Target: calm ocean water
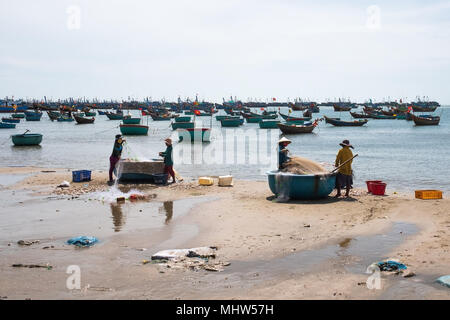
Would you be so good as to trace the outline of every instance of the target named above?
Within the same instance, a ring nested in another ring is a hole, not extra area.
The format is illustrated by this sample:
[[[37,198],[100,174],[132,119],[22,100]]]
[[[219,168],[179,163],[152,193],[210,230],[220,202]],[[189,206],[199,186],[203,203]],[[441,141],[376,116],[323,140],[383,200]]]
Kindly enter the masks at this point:
[[[354,161],[355,187],[363,187],[366,180],[378,179],[387,182],[389,191],[406,191],[433,188],[450,191],[450,107],[440,107],[433,113],[441,116],[440,126],[416,127],[412,121],[398,120],[370,120],[365,127],[337,127],[321,122],[313,134],[295,135],[288,136],[293,142],[289,147],[291,154],[301,156],[323,163],[333,164],[340,142],[345,139],[350,140],[359,156]],[[118,126],[120,122],[108,120],[106,116],[97,116],[94,124],[78,125],[74,123],[51,122],[45,113],[40,122],[27,122],[23,120],[15,129],[0,129],[0,166],[37,166],[41,167],[98,170],[107,170],[115,134],[120,133]],[[258,124],[246,124],[237,130],[233,128],[220,128],[220,124],[214,118],[211,122],[209,117],[197,117],[197,123],[209,127],[212,121],[213,132],[211,142],[203,145],[203,149],[186,143],[175,144],[175,168],[182,176],[195,178],[202,175],[219,175],[232,174],[235,178],[242,179],[262,180],[266,179],[264,172],[276,167],[276,143],[280,136],[280,131],[259,129]],[[172,130],[168,121],[153,122],[150,117],[148,123],[150,127],[148,136],[127,136],[128,146],[122,156],[143,159],[158,158],[158,152],[165,150],[163,139],[170,136],[177,140],[177,135]],[[23,133],[27,128],[33,133],[42,133],[44,137],[40,147],[13,147],[10,134]],[[314,114],[314,118],[324,114],[349,120],[350,116],[348,112],[337,113],[330,107],[321,107],[321,114]],[[255,157],[259,155],[271,155],[272,163],[265,157]],[[287,108],[281,108],[281,112],[287,113]],[[294,112],[293,115],[301,116],[301,112]]]

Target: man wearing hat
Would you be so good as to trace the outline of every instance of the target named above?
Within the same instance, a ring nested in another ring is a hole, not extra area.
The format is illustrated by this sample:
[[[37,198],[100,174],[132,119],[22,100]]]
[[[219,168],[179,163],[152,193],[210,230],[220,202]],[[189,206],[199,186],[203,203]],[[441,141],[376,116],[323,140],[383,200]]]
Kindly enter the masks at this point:
[[[109,183],[112,183],[114,181],[112,176],[113,172],[115,169],[116,165],[120,159],[122,152],[123,148],[123,144],[126,140],[122,139],[122,135],[119,134],[115,136],[115,140],[113,149],[112,153],[110,157],[109,180]]]
[[[342,140],[344,141],[339,145],[343,147],[339,151],[337,155],[335,163],[335,168],[347,161],[349,161],[339,168],[336,178],[336,186],[337,192],[336,197],[341,197],[341,188],[346,188],[346,192],[345,196],[349,198],[350,189],[353,183],[353,179],[352,174],[353,174],[351,165],[352,163],[353,154],[350,148],[354,149],[348,140]]]
[[[284,164],[290,160],[290,156],[289,158],[287,154],[289,151],[286,147],[292,142],[290,140],[284,137],[282,137],[278,142],[278,147],[279,145],[278,152],[278,169],[280,170],[284,168]]]
[[[170,138],[166,138],[168,139],[165,139],[166,148],[165,152],[160,152],[159,155],[163,157],[164,157],[164,165],[165,163],[164,169],[164,173],[169,173],[172,178],[173,179],[171,183],[175,183],[176,182],[175,178],[175,174],[173,169],[172,146],[172,141]]]

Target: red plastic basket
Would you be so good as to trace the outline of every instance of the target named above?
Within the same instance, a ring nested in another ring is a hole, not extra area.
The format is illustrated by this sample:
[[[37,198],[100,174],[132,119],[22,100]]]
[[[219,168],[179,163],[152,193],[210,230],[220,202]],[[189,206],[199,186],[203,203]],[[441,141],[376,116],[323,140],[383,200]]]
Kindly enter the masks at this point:
[[[372,193],[372,184],[375,183],[382,183],[382,181],[380,180],[368,180],[370,181],[366,181],[367,187],[369,193]]]
[[[374,195],[385,195],[386,183],[371,183],[371,188],[373,196]]]

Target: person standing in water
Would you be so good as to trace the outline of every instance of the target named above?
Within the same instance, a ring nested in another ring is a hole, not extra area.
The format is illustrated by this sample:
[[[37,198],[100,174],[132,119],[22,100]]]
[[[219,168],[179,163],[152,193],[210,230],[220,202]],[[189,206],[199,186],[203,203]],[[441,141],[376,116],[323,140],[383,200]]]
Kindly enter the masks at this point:
[[[119,134],[115,136],[115,140],[112,153],[110,157],[109,179],[109,181],[110,185],[114,182],[113,177],[113,173],[117,164],[120,159],[122,152],[123,148],[123,144],[126,140],[122,139],[122,135]]]
[[[341,188],[346,188],[346,192],[345,196],[349,198],[349,193],[353,183],[353,174],[351,165],[352,163],[353,154],[350,148],[354,149],[348,140],[345,140],[339,145],[343,147],[339,151],[337,155],[335,163],[335,167],[339,166],[345,162],[349,161],[339,169],[336,178],[336,186],[337,192],[336,197],[341,197]]]
[[[172,178],[172,182],[170,183],[174,183],[176,182],[175,175],[173,168],[173,162],[172,153],[173,149],[172,145],[172,141],[170,138],[166,138],[168,139],[165,139],[166,148],[165,152],[160,152],[159,155],[164,158],[164,173],[170,174]]]

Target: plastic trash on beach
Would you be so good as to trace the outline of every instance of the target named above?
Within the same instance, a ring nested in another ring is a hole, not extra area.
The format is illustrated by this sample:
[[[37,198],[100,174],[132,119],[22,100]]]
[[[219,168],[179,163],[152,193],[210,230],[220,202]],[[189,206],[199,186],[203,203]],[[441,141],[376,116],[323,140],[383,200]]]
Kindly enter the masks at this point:
[[[58,187],[64,188],[65,187],[70,187],[70,183],[67,181],[63,181],[62,183],[57,186]]]
[[[227,187],[229,186],[233,186],[232,180],[232,176],[230,175],[226,175],[228,176],[219,176],[219,178],[218,185],[221,186]]]
[[[169,260],[179,258],[186,257],[215,258],[215,253],[218,248],[212,247],[196,247],[198,248],[184,249],[172,249],[160,251],[151,256],[151,260]]]
[[[75,237],[68,240],[67,239],[67,244],[75,245],[79,247],[89,247],[93,245],[98,242],[98,239],[94,237],[86,236],[78,236],[80,237]]]
[[[405,265],[396,261],[390,260],[386,261],[382,261],[377,263],[376,265],[379,267],[380,271],[389,271],[406,270],[407,268]]]
[[[446,276],[442,276],[437,279],[436,282],[449,288],[450,288],[450,275],[444,275]]]
[[[210,177],[199,177],[198,183],[200,184],[198,185],[209,186],[213,185],[214,182],[212,178]]]

